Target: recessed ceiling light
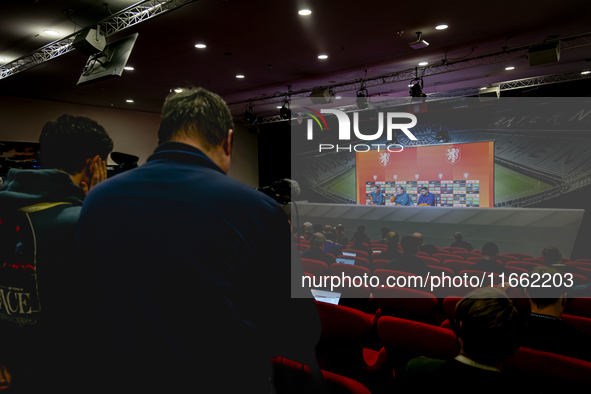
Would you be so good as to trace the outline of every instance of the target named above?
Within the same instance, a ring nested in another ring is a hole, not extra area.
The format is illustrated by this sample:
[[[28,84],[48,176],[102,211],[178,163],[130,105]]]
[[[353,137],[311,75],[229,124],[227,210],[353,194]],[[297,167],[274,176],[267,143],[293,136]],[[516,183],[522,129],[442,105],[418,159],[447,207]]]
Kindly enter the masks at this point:
[[[0,61],[4,61],[7,59],[4,58],[0,58]]]
[[[126,102],[129,103],[133,103],[134,101],[135,100],[127,99]]]
[[[201,49],[206,48],[206,45],[204,44],[196,44],[195,47]]]
[[[327,59],[328,57],[328,55],[322,54],[323,55],[319,55],[318,58],[319,59]]]
[[[590,74],[591,72],[591,71],[584,71],[580,73],[583,75]]]
[[[310,10],[304,9],[299,11],[298,10],[298,14],[304,16],[309,15],[313,12]]]
[[[57,31],[53,30],[43,30],[43,31],[45,34],[55,36],[61,34]]]
[[[481,87],[480,90],[485,90],[488,88],[485,87]]]
[[[282,106],[277,106],[278,109],[282,108]]]
[[[408,87],[411,87],[415,85],[409,84]]]
[[[179,88],[173,90],[177,93],[181,93],[183,90]]]
[[[338,100],[339,99],[341,99],[341,96],[336,96],[335,98]]]
[[[512,66],[511,66],[510,67],[506,67],[505,70],[512,70],[516,68]]]
[[[428,65],[428,62],[421,62],[417,65],[422,66]]]
[[[130,66],[127,66],[123,68],[125,69],[123,70],[132,71],[134,70],[134,68]]]
[[[439,30],[443,30],[448,28],[448,25],[443,24],[441,25],[436,26],[436,29]]]
[[[244,77],[244,75],[236,75],[236,78],[241,79],[245,78]]]

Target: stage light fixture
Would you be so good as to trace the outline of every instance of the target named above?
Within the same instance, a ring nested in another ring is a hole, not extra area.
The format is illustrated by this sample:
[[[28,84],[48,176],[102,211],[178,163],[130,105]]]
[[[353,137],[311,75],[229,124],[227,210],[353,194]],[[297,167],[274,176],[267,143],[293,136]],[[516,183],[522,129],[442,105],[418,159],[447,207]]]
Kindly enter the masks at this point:
[[[292,117],[292,111],[288,108],[289,104],[286,100],[281,108],[279,112],[280,112],[280,117],[285,120],[290,120]]]
[[[47,35],[56,36],[60,34],[58,31],[52,30],[43,30],[43,34],[44,33]]]
[[[368,104],[368,97],[367,99],[368,94],[367,89],[362,89],[358,91],[357,92],[357,97],[356,102],[359,109],[368,109],[369,105]]]
[[[591,71],[585,71],[581,72],[582,75],[586,75],[591,73]]]
[[[425,48],[429,46],[429,43],[422,39],[422,32],[418,31],[417,33],[416,31],[417,36],[417,40],[408,44],[414,49],[418,49]]]
[[[426,97],[427,97],[422,91],[422,79],[418,79],[412,86],[409,91],[409,95],[410,95],[412,99],[411,100],[412,103],[422,103],[426,102]]]
[[[310,15],[313,12],[310,10],[304,9],[299,11],[298,10],[298,14],[304,16]]]
[[[253,113],[252,106],[244,113],[243,118],[246,123],[251,125],[255,125],[261,121],[262,119],[261,117],[257,116]]]
[[[514,70],[516,68],[512,66],[509,67],[506,67],[505,70],[510,71],[510,70]]]
[[[199,49],[203,49],[207,47],[206,46],[205,44],[196,44],[195,47]]]
[[[448,25],[443,24],[441,25],[436,26],[436,30],[443,30],[448,28]]]
[[[124,70],[129,71],[133,71],[134,69],[135,68],[130,66],[126,66],[125,65]]]
[[[420,66],[424,66],[428,65],[428,62],[421,62],[417,64]]]

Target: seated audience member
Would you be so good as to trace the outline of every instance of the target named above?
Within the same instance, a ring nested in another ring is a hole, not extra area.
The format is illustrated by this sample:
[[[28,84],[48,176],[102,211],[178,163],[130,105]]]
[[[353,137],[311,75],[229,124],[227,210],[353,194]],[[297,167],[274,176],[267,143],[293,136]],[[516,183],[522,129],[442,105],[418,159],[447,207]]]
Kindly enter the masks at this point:
[[[300,256],[301,258],[315,260],[325,262],[330,268],[330,265],[336,262],[335,257],[331,256],[324,252],[324,250],[326,239],[324,234],[320,233],[316,233],[311,236],[310,241],[310,250],[303,252]]]
[[[331,254],[335,257],[337,257],[342,254],[342,248],[340,245],[336,244],[336,234],[332,231],[330,231],[326,233],[325,237],[326,239],[324,248],[324,252],[330,253]]]
[[[481,288],[470,293],[457,304],[454,328],[460,348],[458,356],[452,360],[440,360],[423,357],[413,358],[406,366],[403,377],[404,385],[408,392],[417,391],[428,393],[443,392],[448,387],[453,394],[464,393],[496,393],[517,392],[516,388],[503,378],[500,370],[501,364],[519,348],[526,327],[524,318],[519,313],[513,303],[502,290],[494,288]]]
[[[359,225],[361,226],[358,226],[357,230],[354,234],[351,240],[351,242],[362,243],[366,243],[371,246],[371,241],[370,237],[365,234],[366,227],[363,225]]]
[[[398,233],[391,231],[387,234],[386,243],[388,247],[387,250],[382,252],[374,258],[382,260],[393,260],[403,255],[398,249],[398,245],[400,240],[400,237]]]
[[[421,233],[415,232],[412,236],[418,239],[420,244],[419,251],[426,253],[430,256],[431,256],[435,253],[439,253],[436,247],[432,244],[424,244],[423,236]]]
[[[361,242],[361,238],[356,238],[352,246],[347,247],[347,249],[362,251],[368,254],[369,260],[371,260],[372,252],[372,250],[366,244]]]
[[[563,284],[569,284],[563,280],[561,286],[554,286],[555,275],[564,275],[554,267],[535,267],[529,274],[530,283],[532,283],[532,274],[539,274],[541,279],[537,283],[541,285],[548,277],[552,279],[548,282],[552,287],[536,287],[530,286],[525,289],[525,295],[529,302],[532,311],[528,317],[528,330],[523,346],[539,350],[563,355],[584,360],[591,361],[591,337],[579,332],[571,325],[560,318],[566,306],[568,287]]]
[[[320,224],[314,224],[312,227],[312,234],[320,233],[324,233],[323,230],[323,226]]]
[[[332,232],[334,231],[331,225],[325,225],[323,231],[324,234],[327,234],[328,232]]]
[[[374,242],[374,244],[388,245],[387,244],[387,236],[389,232],[391,232],[390,228],[384,227],[382,228],[381,229],[381,239],[378,241]]]
[[[453,236],[454,236],[454,242],[449,246],[453,247],[464,248],[471,252],[472,252],[474,248],[473,247],[468,241],[463,240],[463,236],[460,232],[456,232]]]
[[[562,256],[558,249],[554,247],[545,247],[542,252],[542,256],[544,259],[544,264],[547,266],[552,267],[556,269],[561,272],[569,272],[575,274],[582,275],[581,271],[576,267],[572,266],[568,266],[561,261]]]
[[[469,269],[479,271],[490,272],[501,275],[501,274],[505,274],[505,277],[508,279],[509,273],[505,267],[497,261],[499,254],[499,249],[497,245],[493,243],[486,243],[482,248],[482,252],[483,258],[473,266]]]
[[[403,236],[400,242],[403,251],[401,256],[388,262],[385,269],[399,271],[417,275],[420,276],[425,277],[429,274],[429,269],[422,259],[416,256],[419,246],[419,240],[413,236]]]
[[[309,222],[305,222],[301,227],[301,231],[300,233],[302,237],[308,238],[310,237],[312,233],[311,232],[312,224]]]
[[[346,247],[349,241],[349,240],[345,235],[345,228],[343,225],[339,224],[336,228],[337,237],[337,241],[336,243],[344,247]]]

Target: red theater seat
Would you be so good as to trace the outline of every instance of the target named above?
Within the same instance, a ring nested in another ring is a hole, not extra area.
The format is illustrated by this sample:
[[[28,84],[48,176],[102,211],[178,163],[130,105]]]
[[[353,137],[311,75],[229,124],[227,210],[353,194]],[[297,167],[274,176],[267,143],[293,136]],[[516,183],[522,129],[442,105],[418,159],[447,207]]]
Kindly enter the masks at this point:
[[[315,301],[320,317],[322,330],[320,340],[316,348],[316,354],[319,364],[322,369],[350,377],[358,375],[363,369],[365,363],[363,357],[363,340],[371,329],[372,321],[368,315],[355,309]]]
[[[455,251],[457,252],[453,252],[453,255],[462,257],[463,258],[466,260],[471,257],[476,257],[481,259],[482,257],[482,256],[476,253],[459,251]]]
[[[474,265],[476,264],[474,263],[463,261],[451,260],[447,260],[443,262],[442,266],[449,269],[453,270],[456,274],[463,270],[468,269]]]
[[[340,286],[334,286],[332,291],[341,293],[341,304],[342,306],[345,298],[349,298],[362,299],[366,300],[370,298],[371,294],[371,288],[365,285],[362,281],[345,278],[345,280],[340,282]],[[329,285],[334,282],[328,281]],[[339,282],[336,281],[333,283],[338,284]],[[342,279],[341,275],[338,277]],[[369,285],[369,278],[368,283]]]
[[[526,269],[528,272],[538,266],[544,266],[543,264],[535,263],[524,262],[520,261],[516,262],[517,261],[511,261],[506,264],[507,267],[516,267],[524,269]]]
[[[530,272],[526,269],[513,266],[507,266],[505,267],[509,273],[510,274],[515,274],[519,275]]]
[[[523,383],[527,391],[545,393],[555,393],[557,388],[564,388],[568,387],[568,392],[575,392],[579,390],[588,391],[589,387],[589,376],[591,376],[591,363],[564,356],[521,347],[515,354],[503,363],[502,371],[504,376],[509,379],[515,378],[519,381]]]
[[[591,262],[589,263],[588,263],[577,261],[573,262],[566,262],[565,265],[570,266],[578,267],[580,268],[591,269]]]
[[[590,337],[591,337],[591,319],[584,317],[565,314],[561,314],[561,320],[563,320],[575,327],[576,330]]]
[[[587,280],[589,282],[591,282],[591,269],[581,268],[583,267],[577,267],[579,271]],[[568,271],[568,268],[567,269]]]
[[[591,298],[574,298],[568,302],[564,311],[565,314],[584,317],[591,318]]]
[[[534,256],[528,254],[518,253],[504,253],[503,256],[507,256],[516,258],[521,261],[526,258],[534,258]]]
[[[301,244],[299,248],[300,253],[301,253],[310,249],[310,245]]]
[[[444,311],[448,318],[448,319],[453,320],[455,317],[456,306],[458,302],[462,299],[462,297],[452,296],[444,298],[442,303]]]
[[[476,253],[480,255],[480,256],[482,255],[482,251],[480,250],[472,250],[472,253]]]
[[[468,250],[464,248],[454,247],[444,247],[443,250],[445,250],[451,253],[458,251],[469,252]]]
[[[498,260],[502,261],[505,266],[508,262],[515,261],[520,261],[518,258],[510,256],[500,255],[498,256]]]
[[[386,265],[390,260],[376,259],[374,259],[372,263],[372,268],[375,272],[376,269],[384,269]]]
[[[418,256],[417,254],[417,257],[421,258],[425,263],[427,265],[441,265],[440,261],[437,259],[429,257],[423,256]]]
[[[304,271],[313,275],[319,276],[328,274],[329,270],[327,264],[321,261],[314,260],[302,258],[304,259],[301,259]]]
[[[426,290],[430,291],[433,295],[439,299],[443,299],[449,296],[456,296],[463,297],[472,291],[478,288],[477,286],[473,286],[468,282],[455,276],[450,279],[446,277],[443,281],[441,278],[431,276],[427,282]],[[431,290],[431,285],[433,285],[433,289]],[[456,278],[456,280],[452,279]]]
[[[590,263],[591,263],[591,259],[576,259],[575,262]]]
[[[310,392],[317,386],[312,377],[308,366],[280,357],[276,357],[272,359],[274,383],[277,394],[286,393],[299,393]],[[354,394],[372,394],[369,390],[360,383],[352,379],[330,372],[322,370],[322,374],[326,383],[328,389],[331,393]]]
[[[416,255],[416,256],[421,257],[430,257],[429,254],[424,252],[418,251]]]
[[[456,274],[454,272],[452,269],[439,266],[436,266],[428,265],[431,277],[432,276],[442,276],[442,274],[444,274],[448,276],[452,276]]]
[[[534,258],[525,258],[527,259],[523,259],[523,262],[535,263],[543,265],[545,265],[545,261],[544,259]]]
[[[371,276],[371,271],[367,268],[362,266],[352,265],[339,263],[335,263],[331,265],[330,270],[331,275],[334,276],[342,277],[342,275],[348,276],[352,278],[352,277],[356,276],[363,277],[363,275]]]
[[[577,274],[573,274],[572,273],[573,277],[572,279],[575,286],[579,285],[583,285],[587,283],[588,283],[588,281],[584,276]]]
[[[403,365],[412,358],[420,356],[430,357],[440,359],[453,359],[458,353],[456,337],[453,331],[427,324],[388,316],[384,316],[379,319],[377,325],[378,333],[381,341],[388,355],[388,359],[394,362],[395,365]]]
[[[433,314],[438,305],[438,300],[431,293],[413,289],[397,287],[376,287],[374,295],[383,316],[392,316],[416,321],[420,321],[428,323],[433,323]]]
[[[439,260],[440,264],[447,260],[454,260],[454,259],[463,261],[464,259],[458,256],[456,256],[444,253],[435,253],[430,257]]]

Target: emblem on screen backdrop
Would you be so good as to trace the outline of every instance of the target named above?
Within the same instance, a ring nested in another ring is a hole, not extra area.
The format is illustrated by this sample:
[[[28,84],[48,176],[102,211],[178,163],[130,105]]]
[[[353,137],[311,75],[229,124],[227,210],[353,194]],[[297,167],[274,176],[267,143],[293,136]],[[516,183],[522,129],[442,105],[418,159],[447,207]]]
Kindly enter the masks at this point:
[[[451,164],[455,164],[461,160],[461,152],[460,147],[453,145],[455,146],[449,147],[445,150],[446,161]]]
[[[418,181],[420,174],[415,174],[415,179]]]
[[[377,181],[377,175],[373,175],[374,182],[375,181]]]
[[[464,178],[467,179],[468,179],[469,175],[469,173],[463,173]]]
[[[440,174],[439,172],[438,177],[440,180],[443,178],[443,174],[441,173]]]
[[[390,158],[390,153],[386,152],[384,152],[379,154],[379,160],[381,166],[386,167],[391,163]]]
[[[398,177],[398,175],[394,174],[396,175],[393,175],[394,180],[396,181]]]

